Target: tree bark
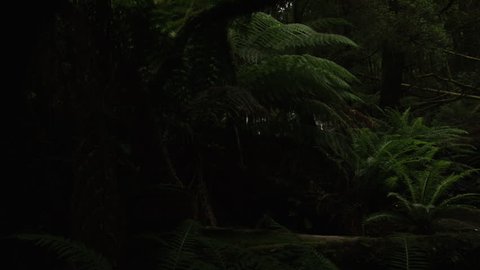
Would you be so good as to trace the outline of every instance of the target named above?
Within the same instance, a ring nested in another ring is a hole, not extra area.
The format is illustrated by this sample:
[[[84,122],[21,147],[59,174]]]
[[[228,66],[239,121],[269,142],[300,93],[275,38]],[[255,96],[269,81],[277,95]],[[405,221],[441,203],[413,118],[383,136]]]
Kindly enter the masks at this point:
[[[75,134],[78,139],[73,152],[74,179],[73,192],[71,200],[71,209],[72,233],[75,240],[82,242],[107,257],[115,269],[122,268],[123,246],[125,231],[125,219],[124,208],[122,204],[117,172],[117,158],[115,142],[112,135],[111,102],[112,93],[115,89],[116,71],[112,58],[113,46],[110,34],[111,17],[112,13],[110,0],[91,0],[76,4],[72,4],[72,14],[63,14],[64,20],[72,24],[71,34],[73,42],[72,47],[73,51],[74,79],[71,91],[73,118],[76,128]]]
[[[405,54],[398,49],[397,49],[394,42],[387,41],[384,45],[382,56],[382,78],[381,83],[380,102],[380,106],[384,108],[387,107],[397,107],[401,98],[403,95],[402,86],[404,62]]]

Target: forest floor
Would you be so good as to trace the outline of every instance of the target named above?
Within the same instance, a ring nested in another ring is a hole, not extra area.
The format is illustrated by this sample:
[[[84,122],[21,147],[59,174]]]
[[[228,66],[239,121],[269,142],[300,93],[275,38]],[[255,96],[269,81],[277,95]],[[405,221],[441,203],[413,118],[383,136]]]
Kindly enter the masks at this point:
[[[260,254],[272,254],[276,252],[284,252],[294,246],[302,246],[312,248],[329,258],[342,269],[356,269],[360,266],[372,269],[384,269],[382,265],[392,252],[418,252],[432,263],[432,269],[475,269],[480,263],[480,231],[468,231],[451,233],[439,233],[432,235],[398,234],[380,237],[360,236],[316,235],[300,234],[279,230],[260,230],[217,228],[207,228],[201,233],[208,237],[229,244],[243,247]]]

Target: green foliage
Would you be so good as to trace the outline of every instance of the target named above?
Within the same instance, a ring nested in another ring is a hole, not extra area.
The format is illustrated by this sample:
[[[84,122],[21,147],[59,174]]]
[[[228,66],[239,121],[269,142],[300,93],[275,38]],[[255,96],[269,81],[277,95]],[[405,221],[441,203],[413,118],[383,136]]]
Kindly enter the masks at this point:
[[[386,41],[393,41],[398,49],[410,54],[409,60],[416,61],[423,60],[425,56],[429,54],[431,48],[436,47],[448,46],[450,42],[449,38],[446,33],[443,22],[438,16],[438,4],[432,0],[407,0],[385,1],[375,0],[371,1],[358,3],[354,16],[350,19],[354,25],[369,25],[369,31],[362,33],[357,37],[360,44],[369,47],[379,47]]]
[[[140,237],[152,240],[161,244],[162,248],[161,257],[159,258],[159,269],[173,269],[177,270],[186,269],[210,269],[221,270],[225,269],[246,270],[256,269],[260,270],[277,269],[283,269],[287,270],[296,269],[317,269],[336,270],[337,268],[331,261],[315,250],[302,242],[285,228],[269,218],[268,222],[272,222],[277,226],[281,228],[283,233],[291,234],[291,242],[284,247],[277,249],[270,249],[266,250],[255,247],[246,247],[239,245],[228,244],[216,239],[202,235],[200,226],[196,223],[192,221],[187,221],[181,225],[168,237],[154,234],[149,234],[141,235]]]
[[[388,269],[395,270],[423,270],[430,269],[426,252],[420,248],[416,246],[409,243],[406,238],[398,239],[397,244],[392,247],[387,256],[386,261],[388,265]]]
[[[318,31],[321,31],[330,30],[337,27],[341,26],[345,27],[353,27],[352,23],[348,21],[344,18],[332,17],[326,17],[328,18],[324,18],[316,19],[307,23],[309,26]]]
[[[239,74],[239,80],[242,85],[251,90],[252,94],[263,104],[271,108],[294,109],[300,104],[310,101],[316,101],[309,104],[315,109],[331,114],[336,111],[330,107],[341,105],[347,97],[346,93],[349,89],[349,83],[356,80],[348,71],[331,61],[309,55],[284,55],[270,58],[268,61],[245,67],[240,69]]]
[[[412,118],[409,109],[402,113],[393,110],[386,113],[385,128],[378,130],[360,129],[353,132],[353,150],[355,154],[354,165],[356,178],[363,179],[358,181],[384,181],[390,189],[396,188],[399,180],[409,183],[408,179],[424,174],[425,170],[438,169],[453,168],[456,164],[453,159],[472,151],[472,146],[463,142],[466,131],[446,126],[427,126],[422,118]]]
[[[374,129],[363,128],[352,131],[352,148],[353,154],[345,156],[353,173],[351,177],[350,188],[354,198],[365,208],[367,213],[373,211],[367,209],[381,209],[380,204],[386,203],[384,198],[388,197],[396,202],[396,211],[384,212],[371,215],[366,219],[366,223],[382,223],[388,220],[392,223],[412,225],[412,230],[423,233],[433,231],[433,222],[449,209],[456,207],[466,207],[465,203],[456,206],[458,200],[475,198],[477,194],[467,194],[455,196],[450,195],[459,181],[475,172],[460,162],[459,158],[472,152],[473,147],[465,142],[466,131],[446,126],[432,125],[427,125],[422,118],[413,118],[409,110],[401,112],[391,110],[386,112],[386,119]]]
[[[433,143],[434,146],[441,148],[444,152],[448,153],[450,159],[455,159],[460,155],[471,154],[475,148],[467,143],[466,142],[466,135],[468,135],[467,131],[454,127],[437,124],[427,125],[422,117],[413,118],[409,108],[402,113],[395,110],[387,110],[387,125],[392,128],[390,132],[398,134],[400,136],[413,138],[419,140]]]
[[[446,161],[436,161],[428,168],[413,179],[408,176],[401,178],[407,189],[408,197],[395,192],[391,192],[387,195],[396,201],[396,211],[392,213],[380,213],[372,215],[365,220],[366,224],[386,221],[390,221],[412,225],[415,232],[426,233],[430,233],[434,230],[433,226],[435,221],[444,216],[447,211],[453,209],[465,208],[470,209],[475,208],[475,203],[480,202],[480,194],[474,193],[466,193],[450,196],[448,193],[455,184],[464,177],[476,171],[472,170],[467,170],[461,173],[452,173],[446,177],[442,176],[450,169],[451,163]]]
[[[99,253],[85,246],[84,244],[67,239],[62,237],[45,234],[19,234],[14,236],[14,238],[24,241],[32,242],[35,245],[39,247],[44,248],[53,252],[60,258],[78,267],[78,269],[87,270],[111,270],[112,267],[109,261]]]
[[[230,30],[230,38],[234,53],[242,60],[248,63],[257,63],[263,59],[273,55],[284,54],[291,54],[296,49],[308,48],[322,46],[345,46],[356,47],[357,45],[351,40],[344,36],[317,32],[308,26],[303,24],[284,24],[267,14],[261,12],[252,14],[250,18],[237,21]]]
[[[136,189],[171,174],[175,178],[192,178],[190,185],[180,179],[180,186],[193,187],[201,180],[203,189],[223,192],[222,188],[210,187],[221,183],[220,178],[237,172],[235,167],[242,167],[242,174],[233,175],[232,179],[270,179],[291,182],[290,186],[301,186],[299,177],[282,172],[233,164],[232,152],[254,156],[259,153],[252,136],[241,140],[237,127],[251,128],[253,134],[265,134],[265,144],[274,144],[272,153],[286,152],[275,140],[283,136],[297,137],[297,142],[311,145],[305,134],[312,134],[314,145],[320,147],[340,164],[348,163],[345,170],[349,183],[335,188],[360,204],[372,197],[388,197],[396,202],[396,211],[371,216],[368,221],[394,219],[412,224],[420,231],[428,231],[433,223],[451,209],[471,208],[479,197],[477,193],[458,192],[460,181],[474,173],[457,159],[472,152],[472,147],[465,143],[466,131],[446,126],[428,126],[422,118],[412,118],[410,112],[389,111],[382,127],[352,130],[351,139],[343,132],[351,123],[349,106],[360,100],[350,87],[358,81],[344,66],[364,71],[358,64],[368,58],[368,76],[379,78],[380,73],[373,67],[381,62],[378,52],[385,43],[398,49],[405,58],[405,78],[415,78],[426,71],[441,71],[448,80],[437,84],[456,90],[458,83],[451,78],[459,77],[461,82],[478,78],[478,69],[463,63],[465,56],[452,62],[430,50],[437,47],[444,48],[454,41],[454,48],[477,52],[476,17],[469,15],[471,21],[463,21],[474,1],[456,1],[448,27],[438,3],[447,1],[420,0],[372,1],[283,1],[271,10],[284,9],[289,20],[306,23],[284,23],[270,15],[257,11],[266,6],[251,3],[274,3],[266,0],[115,0],[110,7],[109,1],[71,1],[60,6],[48,5],[52,10],[34,28],[42,32],[25,31],[25,40],[32,52],[14,54],[23,56],[27,81],[20,84],[19,97],[26,96],[16,108],[29,110],[12,118],[20,127],[18,139],[30,134],[35,138],[11,143],[14,163],[32,165],[26,183],[15,187],[30,187],[42,173],[48,186],[58,186],[50,177],[74,179],[73,202],[79,213],[88,213],[102,205],[105,213],[91,220],[77,220],[74,226],[98,229],[121,227],[122,211],[113,211],[120,202],[117,198],[132,197],[124,183]],[[203,237],[197,224],[187,222],[169,237],[161,238],[163,249],[159,264],[161,269],[225,269],[233,267],[240,269],[312,269],[317,267],[334,268],[321,255],[296,241],[288,251],[257,254],[249,248],[227,246]],[[46,235],[19,235],[18,238],[52,250],[64,259],[87,269],[111,269],[109,262],[83,245],[63,238]],[[317,183],[296,189],[306,193],[321,185],[316,195],[327,197],[325,190],[335,185],[338,179],[329,179],[327,163],[320,164],[321,158],[294,158],[293,165],[311,162],[320,169],[308,181]],[[332,33],[336,31],[351,36],[362,45],[361,57],[349,58],[342,52],[358,45],[345,36]],[[478,104],[470,104],[463,114],[472,114],[470,126],[477,125]],[[457,108],[450,106],[443,114],[459,118]],[[353,18],[353,25],[338,17],[343,13]],[[64,163],[57,173],[48,168],[56,168],[58,159]],[[323,16],[323,5],[336,6]],[[123,235],[117,237],[123,230],[112,230],[115,239],[123,239]],[[353,220],[356,204],[346,219]],[[224,136],[235,131],[235,141]],[[80,203],[93,197],[91,205]],[[243,152],[241,143],[246,142],[248,149]],[[477,85],[464,87],[474,92]],[[267,190],[276,190],[267,181]],[[52,191],[63,195],[64,188]],[[294,257],[294,266],[285,262]],[[119,153],[120,144],[128,150]],[[351,141],[352,152],[345,151]],[[405,257],[410,254],[405,242]],[[250,193],[249,184],[241,185]],[[284,197],[290,197],[293,191],[289,190]],[[108,196],[93,196],[99,192]]]
[[[198,234],[198,226],[195,222],[188,221],[178,227],[169,240],[164,242],[165,244],[166,254],[162,259],[159,264],[159,269],[172,270],[186,269],[190,269],[192,262],[196,259],[195,250],[195,246],[196,242],[195,238]]]
[[[154,22],[160,29],[163,34],[168,34],[171,38],[175,38],[188,21],[188,20],[221,2],[221,0],[155,0],[154,18]]]
[[[171,106],[182,113],[170,116],[177,118],[172,123],[182,123],[194,130],[197,125],[208,124],[223,127],[228,119],[244,122],[245,117],[252,119],[264,119],[263,125],[275,123],[283,125],[282,133],[290,133],[289,125],[296,123],[296,129],[304,129],[298,123],[308,118],[324,122],[335,121],[347,127],[348,116],[344,112],[349,101],[358,101],[358,97],[351,92],[350,84],[357,82],[356,78],[344,68],[330,60],[306,54],[298,55],[298,50],[311,47],[328,46],[356,46],[354,42],[344,36],[320,33],[303,24],[283,24],[269,15],[260,12],[234,20],[231,24],[205,25],[183,37],[186,41],[182,54],[181,63],[166,82],[162,92],[169,96],[166,100],[173,100],[165,106]],[[259,122],[249,121],[247,127]],[[294,121],[284,121],[289,117]],[[255,133],[260,131],[254,126]],[[224,44],[223,39],[229,39]]]
[[[349,126],[349,117],[345,113],[348,102],[360,100],[351,90],[350,85],[358,81],[353,75],[344,68],[330,60],[305,53],[308,49],[329,47],[356,47],[355,43],[344,36],[317,32],[305,24],[284,24],[267,14],[259,12],[245,18],[240,18],[233,23],[229,31],[229,38],[235,60],[238,84],[243,88],[249,91],[262,107],[268,110],[268,114],[263,114],[260,129],[255,126],[254,130],[274,134],[286,134],[304,141],[301,137],[308,136],[310,142],[328,148],[327,136],[331,133],[323,132],[323,126],[329,126],[334,133],[337,128]],[[334,121],[336,125],[329,125]],[[323,125],[319,129],[317,124]],[[338,139],[333,142],[339,144]]]

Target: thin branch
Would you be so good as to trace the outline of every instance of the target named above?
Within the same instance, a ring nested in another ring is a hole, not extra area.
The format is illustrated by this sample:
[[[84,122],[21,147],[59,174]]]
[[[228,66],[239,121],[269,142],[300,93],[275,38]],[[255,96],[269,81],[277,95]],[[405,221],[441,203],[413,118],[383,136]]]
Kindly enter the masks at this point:
[[[169,175],[171,179],[175,184],[177,186],[183,189],[184,188],[184,184],[183,183],[178,176],[175,169],[168,150],[166,143],[167,130],[166,129],[162,132],[159,131],[159,138],[158,142],[160,147],[161,152],[161,156],[167,168],[167,172]]]
[[[366,78],[372,80],[376,81],[380,81],[381,79],[377,77],[367,74],[357,72],[353,74],[355,75]]]
[[[453,96],[463,97],[478,100],[480,100],[480,96],[476,95],[465,94],[456,92],[449,91],[438,89],[431,88],[425,87],[421,87],[405,83],[400,84],[404,87],[410,88],[412,89],[416,89],[428,92],[445,94]]]
[[[438,75],[433,73],[429,73],[429,74],[420,75],[415,77],[420,79],[423,78],[433,77],[438,80],[446,82],[452,83],[460,87],[469,89],[477,91],[480,91],[480,88],[475,87],[471,85],[464,84],[456,80],[442,77]]]
[[[442,49],[442,51],[444,51],[446,53],[457,56],[462,57],[466,59],[472,60],[475,61],[480,61],[480,58],[472,56],[471,56],[464,54],[449,50],[445,49]]]
[[[404,83],[402,83],[401,86],[406,87],[412,89],[416,89],[428,92],[445,94],[448,95],[460,97],[473,99],[478,100],[480,100],[480,96],[476,95],[467,94],[444,90],[425,87],[421,87],[410,84]],[[380,79],[376,77],[360,73],[354,73],[357,75],[371,80],[380,81]]]

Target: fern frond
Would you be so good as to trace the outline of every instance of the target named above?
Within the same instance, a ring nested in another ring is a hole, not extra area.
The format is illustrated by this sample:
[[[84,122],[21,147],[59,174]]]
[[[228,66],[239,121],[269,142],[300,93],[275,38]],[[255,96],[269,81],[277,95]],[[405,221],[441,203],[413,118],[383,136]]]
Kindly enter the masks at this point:
[[[410,211],[412,210],[411,203],[404,197],[397,193],[391,192],[388,195],[388,197],[393,197],[403,204],[404,208]]]
[[[264,114],[265,110],[250,92],[243,88],[228,86],[224,86],[222,87],[213,87],[199,93],[193,98],[188,107],[188,114],[192,116],[194,121],[203,118],[212,118],[211,115],[215,115],[215,118],[223,118],[224,114],[227,113],[231,116],[236,117],[244,115],[255,116]]]
[[[444,195],[447,190],[454,184],[466,176],[467,176],[479,170],[468,170],[458,174],[452,174],[449,176],[443,179],[442,180],[437,186],[435,190],[435,191],[431,197],[430,202],[429,204],[433,205],[437,202],[440,197]]]
[[[307,100],[299,104],[299,109],[297,110],[302,110],[308,113],[319,116],[326,115],[329,119],[334,121],[340,126],[349,127],[348,118],[342,111],[335,108],[333,106],[319,100],[311,99],[313,100]]]
[[[196,238],[198,235],[198,226],[195,222],[191,221],[186,221],[181,225],[179,226],[173,234],[171,239],[165,243],[166,252],[166,256],[160,260],[160,269],[171,270],[189,269],[190,264],[194,261],[196,256],[195,251]]]
[[[234,53],[241,59],[249,63],[255,63],[264,58],[272,55],[271,50],[278,54],[285,53],[292,49],[305,48],[309,47],[335,45],[336,46],[347,46],[356,47],[357,45],[351,40],[346,37],[340,35],[323,33],[318,33],[309,26],[302,24],[284,24],[267,14],[260,12],[252,15],[249,21],[235,24],[230,30],[229,34]]]
[[[206,251],[207,251],[210,258],[212,259],[211,262],[215,265],[221,270],[228,270],[229,261],[226,257],[223,251],[223,249],[228,248],[216,242],[211,239],[205,238],[199,238],[199,242],[202,246],[206,247]]]
[[[334,27],[342,26],[346,26],[350,27],[353,26],[350,22],[343,18],[332,17],[328,17],[326,18],[322,18],[312,21],[308,22],[307,25],[318,31],[321,31],[328,30]]]
[[[346,37],[340,35],[323,33],[319,33],[304,24],[287,24],[283,25],[279,25],[266,29],[249,44],[255,47],[265,49],[263,50],[272,49],[281,52],[290,49],[311,47],[315,46],[338,45],[352,46],[353,47],[357,46],[355,43]]]
[[[109,261],[99,253],[85,246],[84,244],[61,237],[45,234],[19,234],[14,236],[14,238],[24,241],[33,242],[34,245],[53,251],[59,258],[71,263],[84,270],[111,270],[112,267]]]
[[[390,255],[387,262],[390,269],[395,270],[420,270],[429,269],[429,265],[427,257],[426,252],[419,248],[414,246],[409,245],[408,241],[404,238],[402,238],[402,243],[394,247]]]
[[[311,269],[334,270],[339,270],[339,269],[333,262],[323,255],[315,250],[312,250],[310,256],[313,257],[313,263],[311,268],[307,268],[307,269]]]
[[[290,55],[273,57],[259,64],[243,67],[239,72],[238,76],[240,84],[249,89],[251,89],[252,93],[263,105],[270,104],[276,107],[291,108],[293,103],[306,99],[317,99],[334,104],[343,104],[343,99],[339,92],[349,90],[349,84],[357,79],[344,68],[331,61],[309,55]]]
[[[478,193],[463,193],[465,194],[460,194],[447,199],[441,202],[438,206],[439,207],[448,207],[446,208],[452,207],[455,205],[460,201],[474,201],[479,202],[480,200],[480,194]]]
[[[374,223],[383,222],[396,222],[403,223],[405,222],[405,218],[399,215],[392,213],[377,213],[371,215],[364,220],[364,224],[366,225]]]

